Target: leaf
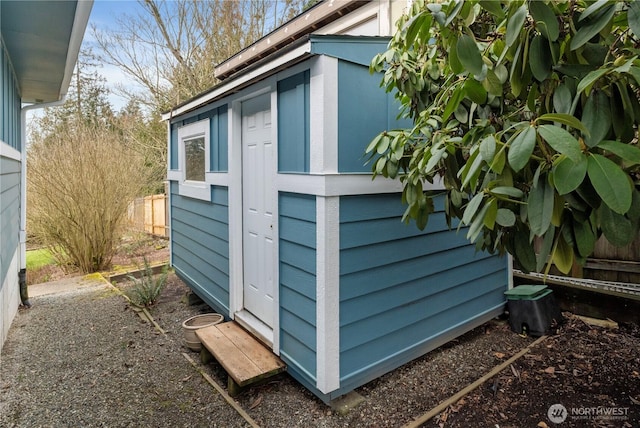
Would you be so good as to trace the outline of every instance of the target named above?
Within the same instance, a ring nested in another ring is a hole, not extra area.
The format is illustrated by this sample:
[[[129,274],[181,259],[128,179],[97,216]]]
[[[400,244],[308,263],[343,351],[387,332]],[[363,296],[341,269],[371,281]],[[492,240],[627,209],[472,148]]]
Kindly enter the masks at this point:
[[[497,213],[498,209],[497,201],[495,198],[491,198],[487,204],[488,206],[484,216],[483,221],[484,226],[491,230],[494,230],[495,225],[497,217]]]
[[[554,109],[557,113],[564,114],[568,114],[571,110],[572,99],[571,92],[567,85],[561,83],[556,89],[553,94],[553,101]]]
[[[563,157],[554,164],[553,173],[554,185],[560,195],[564,195],[577,189],[583,181],[587,172],[587,160],[583,156],[579,162],[574,162],[567,157]]]
[[[616,6],[611,4],[600,13],[592,18],[589,22],[582,26],[571,39],[570,50],[575,50],[582,46],[601,31],[609,22],[613,17],[615,12]]]
[[[501,149],[494,158],[489,167],[493,171],[498,174],[502,174],[504,167],[506,163],[506,158],[505,151],[506,145],[501,148]]]
[[[528,126],[516,135],[511,142],[508,154],[508,161],[511,166],[516,172],[521,170],[529,161],[535,147],[536,141],[536,132],[534,126]]]
[[[472,101],[477,104],[484,104],[487,100],[487,91],[480,82],[473,78],[467,78],[464,84],[464,88],[466,96]]]
[[[634,1],[630,3],[627,14],[628,22],[629,27],[636,37],[640,37],[640,2]]]
[[[585,144],[592,148],[605,138],[609,132],[612,123],[611,116],[610,101],[603,91],[598,90],[592,92],[588,98],[583,109],[582,122],[589,132],[585,139]]]
[[[536,256],[534,251],[528,240],[527,236],[523,233],[517,233],[514,238],[514,247],[515,253],[514,255],[524,271],[527,273],[535,270],[536,266]]]
[[[593,252],[597,239],[597,238],[588,222],[581,222],[573,221],[573,227],[574,235],[579,255],[586,258]]]
[[[605,237],[610,243],[616,246],[625,246],[632,242],[635,238],[634,227],[632,222],[623,215],[616,213],[603,204],[598,210],[598,214],[600,221],[600,226]]]
[[[559,34],[559,26],[557,18],[554,12],[548,5],[541,1],[533,1],[529,3],[529,11],[536,22],[536,26],[541,33],[548,39],[552,41],[557,41]]]
[[[482,82],[482,86],[491,94],[497,96],[503,96],[503,87],[502,83],[499,78],[493,70],[489,69],[487,71],[486,78]]]
[[[589,89],[594,82],[606,74],[610,72],[610,70],[605,68],[606,69],[599,69],[589,72],[578,84],[577,89],[576,100],[579,96],[585,90],[588,96],[589,93]]]
[[[546,179],[541,179],[537,187],[531,188],[527,201],[527,213],[529,221],[529,225],[532,233],[537,236],[542,236],[548,229],[551,224],[551,220],[554,206],[554,191]]]
[[[493,194],[508,196],[520,199],[524,196],[524,194],[521,190],[514,187],[502,186],[497,186],[489,191]]]
[[[470,227],[466,236],[468,240],[472,243],[474,243],[482,231],[484,223],[484,219],[487,211],[489,207],[489,204],[485,204],[476,217],[470,226]]]
[[[480,144],[480,154],[483,160],[488,164],[493,161],[495,155],[496,147],[496,143],[495,139],[493,135],[489,135],[482,140]]]
[[[583,156],[580,144],[569,132],[557,126],[551,125],[543,125],[538,127],[538,132],[547,143],[556,151],[565,155],[575,162],[579,162],[581,157]]]
[[[580,16],[578,22],[582,21],[592,14],[598,11],[599,10],[611,0],[597,0],[584,10]]]
[[[593,186],[602,200],[610,209],[619,214],[624,214],[630,209],[632,200],[632,189],[631,184],[627,175],[619,166],[612,161],[600,155],[592,153],[588,158],[588,167],[587,172]]]
[[[553,246],[555,234],[555,227],[551,226],[544,235],[538,254],[536,256],[536,270],[540,272],[545,265],[549,262],[549,256],[551,252]]]
[[[540,35],[537,35],[532,39],[529,51],[529,66],[534,77],[541,82],[547,79],[551,73],[552,61],[547,39]]]
[[[502,8],[501,2],[498,2],[494,0],[480,0],[480,6],[495,16],[500,19],[504,18],[505,14]]]
[[[461,86],[459,86],[454,89],[450,99],[445,108],[442,118],[443,122],[447,120],[453,112],[455,112],[458,106],[464,97],[464,88]]]
[[[527,9],[525,5],[521,5],[516,11],[509,19],[507,24],[506,35],[506,43],[507,47],[511,47],[516,40],[520,33],[523,27],[527,14]]]
[[[464,72],[464,68],[462,63],[460,61],[457,48],[457,43],[453,43],[452,42],[448,57],[449,63],[452,72],[456,74],[460,74]],[[474,79],[469,79],[472,80]]]
[[[413,45],[418,34],[422,31],[428,32],[432,24],[432,15],[429,13],[420,13],[412,18],[405,24],[406,32],[405,42],[407,47]]]
[[[640,149],[636,146],[620,142],[619,141],[603,140],[596,146],[598,147],[611,152],[626,161],[633,164],[640,164]]]
[[[510,210],[505,208],[501,208],[497,210],[496,220],[495,218],[496,223],[503,227],[511,227],[515,224],[516,218],[515,214]]]
[[[379,142],[379,143],[376,148],[378,154],[382,154],[386,152],[389,147],[391,141],[388,135],[383,135]]]
[[[484,63],[480,52],[475,40],[467,34],[463,34],[458,38],[456,46],[459,59],[463,66],[473,74],[478,75],[482,73]]]
[[[483,193],[478,193],[470,201],[465,209],[462,221],[464,224],[469,225],[476,213],[483,199]]]
[[[561,233],[557,237],[557,242],[556,246],[553,251],[552,260],[554,264],[562,273],[567,274],[570,272],[572,267],[574,258],[573,249],[566,242]]]
[[[557,122],[569,126],[573,128],[581,131],[584,133],[588,133],[587,128],[583,125],[581,121],[574,116],[569,114],[553,113],[548,113],[542,115],[537,118],[537,122],[544,121],[553,122]]]

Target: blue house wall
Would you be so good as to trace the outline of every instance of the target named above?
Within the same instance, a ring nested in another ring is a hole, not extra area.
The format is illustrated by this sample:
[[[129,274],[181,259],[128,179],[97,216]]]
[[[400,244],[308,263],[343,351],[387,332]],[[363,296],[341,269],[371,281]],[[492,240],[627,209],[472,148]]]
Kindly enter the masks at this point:
[[[380,75],[370,75],[367,64],[373,55],[385,49],[387,40],[374,38],[354,39],[325,36],[311,40],[311,56],[277,73],[267,82],[259,80],[170,119],[169,171],[179,169],[179,127],[209,118],[211,142],[210,171],[221,184],[211,185],[211,202],[180,195],[178,181],[170,176],[172,261],[178,275],[214,309],[233,318],[231,272],[241,262],[232,261],[234,243],[243,239],[233,234],[230,219],[234,200],[233,161],[233,132],[239,133],[233,124],[240,116],[232,111],[253,93],[263,94],[267,84],[272,89],[277,128],[277,241],[278,309],[275,351],[284,360],[291,375],[327,402],[437,347],[502,312],[508,280],[506,260],[476,251],[465,239],[465,233],[448,230],[442,210],[433,214],[425,232],[400,221],[405,208],[397,189],[377,191],[370,185],[370,165],[364,165],[363,152],[372,137],[386,129],[410,126],[408,122],[397,119],[399,106],[392,95],[379,88]],[[314,116],[314,79],[319,79],[313,68],[325,57],[321,70],[335,68],[336,90],[335,106],[325,104],[320,114],[337,116],[335,126]],[[336,170],[320,171],[314,164],[312,127],[319,122],[327,126],[324,132],[335,132]],[[330,324],[321,318],[328,314],[337,317],[335,336],[339,338],[337,386],[333,391],[318,385],[334,374],[321,354]],[[352,183],[352,177],[364,176],[362,191],[316,188],[314,183],[325,175]],[[327,271],[319,272],[328,248],[335,249],[338,271],[335,284],[319,283]],[[326,217],[334,214],[320,211],[334,202],[338,207],[335,242],[323,238]],[[319,295],[334,286],[339,293],[334,305],[319,312]]]
[[[10,324],[18,308],[19,302],[18,297],[17,284],[19,265],[19,245],[21,190],[21,137],[20,114],[21,103],[19,90],[15,74],[3,42],[0,37],[0,146],[0,202],[0,348],[4,342]]]

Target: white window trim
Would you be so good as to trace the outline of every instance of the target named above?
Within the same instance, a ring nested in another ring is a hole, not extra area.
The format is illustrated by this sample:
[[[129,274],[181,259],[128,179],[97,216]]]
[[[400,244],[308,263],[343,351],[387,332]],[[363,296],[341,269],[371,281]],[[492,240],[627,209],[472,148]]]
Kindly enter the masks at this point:
[[[175,178],[179,178],[179,194],[183,196],[206,201],[211,202],[211,192],[210,185],[206,179],[207,174],[210,170],[210,122],[208,118],[200,121],[188,124],[178,129],[178,149],[179,171],[174,170],[169,179]],[[205,181],[200,182],[198,181],[186,180],[186,168],[185,164],[186,160],[185,147],[184,141],[196,138],[204,136],[205,144]]]

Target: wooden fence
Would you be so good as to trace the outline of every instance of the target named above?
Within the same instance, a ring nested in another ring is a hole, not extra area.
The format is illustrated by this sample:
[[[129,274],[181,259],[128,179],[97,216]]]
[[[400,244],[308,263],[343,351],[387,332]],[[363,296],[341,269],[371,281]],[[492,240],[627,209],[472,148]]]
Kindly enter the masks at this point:
[[[606,281],[610,281],[640,284],[640,238],[636,238],[631,244],[623,247],[616,247],[612,245],[602,236],[596,244],[593,254],[586,262],[579,274],[584,278]]]
[[[169,236],[168,225],[168,200],[167,195],[163,194],[154,195],[138,198],[131,202],[128,208],[128,220],[130,225],[137,230],[143,231],[153,235],[167,237]]]

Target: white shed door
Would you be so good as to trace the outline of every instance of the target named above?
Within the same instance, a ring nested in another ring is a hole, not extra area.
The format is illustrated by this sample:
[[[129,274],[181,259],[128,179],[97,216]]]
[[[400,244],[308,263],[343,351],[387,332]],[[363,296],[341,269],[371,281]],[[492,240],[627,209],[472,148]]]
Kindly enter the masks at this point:
[[[275,264],[273,235],[274,225],[273,192],[274,162],[271,123],[270,95],[268,94],[243,102],[242,107],[243,218],[243,264],[244,284],[243,288],[244,308],[269,327],[273,327],[274,299],[274,278]]]

